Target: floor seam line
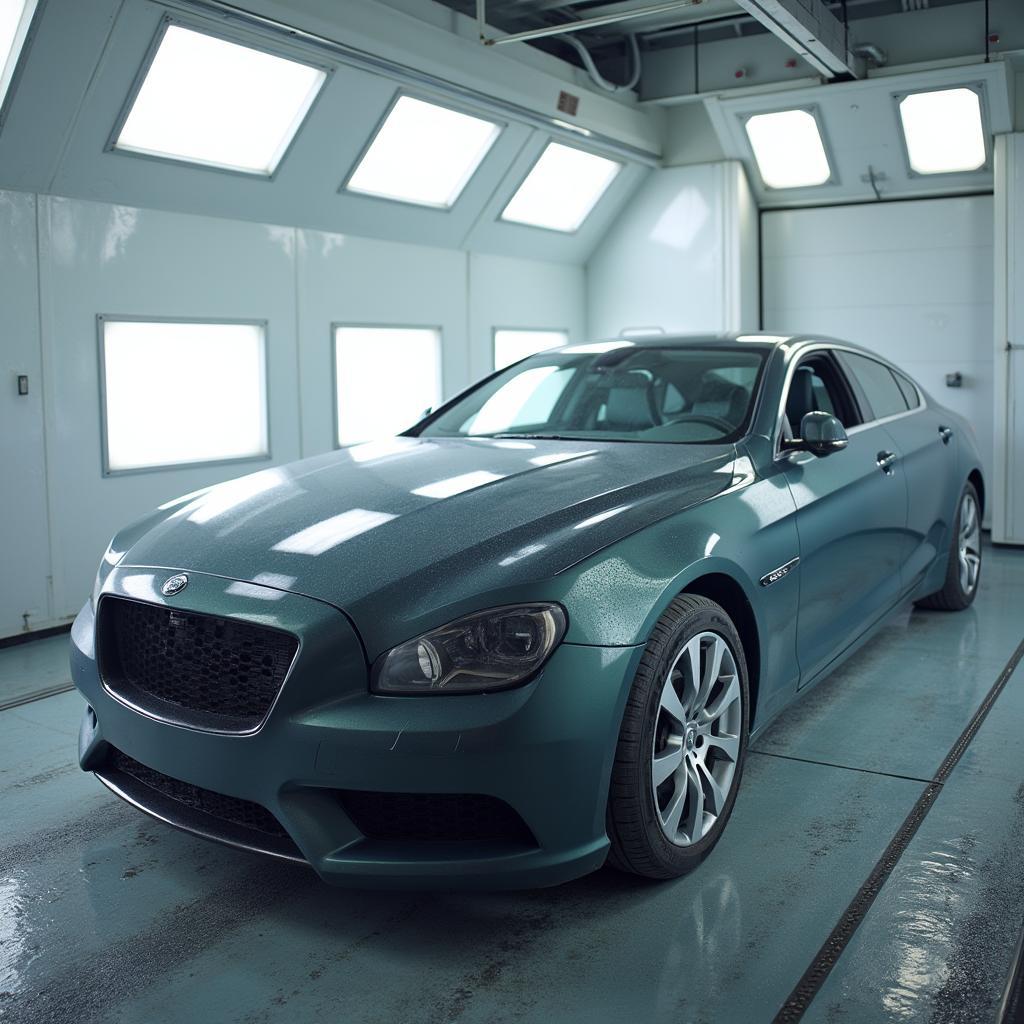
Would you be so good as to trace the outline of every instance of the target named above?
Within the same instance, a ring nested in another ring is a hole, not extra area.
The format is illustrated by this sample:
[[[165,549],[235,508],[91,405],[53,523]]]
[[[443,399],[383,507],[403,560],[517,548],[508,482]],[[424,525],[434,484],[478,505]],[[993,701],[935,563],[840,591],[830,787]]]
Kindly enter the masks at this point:
[[[822,766],[902,780],[915,782],[925,785],[929,785],[939,780],[935,778],[925,778],[831,762],[768,751],[752,749],[750,753],[802,763]]]
[[[881,856],[850,902],[773,1020],[773,1024],[793,1024],[801,1020],[822,987],[926,817],[950,775],[977,733],[995,702],[1004,689],[1024,655],[1024,637],[1018,645],[940,765],[934,779],[930,781],[890,840]]]
[[[74,685],[71,681],[58,685],[0,703],[0,712],[11,710],[42,700],[74,690]]]

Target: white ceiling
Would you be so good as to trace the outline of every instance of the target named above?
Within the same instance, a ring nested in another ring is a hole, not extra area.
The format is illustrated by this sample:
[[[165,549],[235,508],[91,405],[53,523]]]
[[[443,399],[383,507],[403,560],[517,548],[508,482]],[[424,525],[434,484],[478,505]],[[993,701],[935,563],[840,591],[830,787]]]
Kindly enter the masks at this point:
[[[656,158],[660,141],[658,112],[638,108],[632,98],[612,98],[583,90],[572,78],[533,67],[383,5],[360,0],[347,0],[342,9],[332,0],[254,0],[246,6],[257,13],[340,43],[336,51],[301,37],[290,39],[258,25],[229,21],[203,0],[89,0],[48,0],[40,9],[0,130],[0,186],[133,205],[307,227],[417,243],[557,261],[583,263]],[[109,150],[111,134],[165,17],[200,29],[212,29],[245,43],[329,66],[330,77],[272,180]],[[452,209],[440,210],[341,191],[341,187],[399,90],[480,113],[503,124],[503,131]],[[612,156],[627,165],[577,233],[567,235],[497,221],[501,211],[557,128],[544,127],[554,114],[559,91],[567,87],[581,97],[577,123],[587,134],[571,133],[573,144]],[[403,79],[373,60],[393,62],[411,72]],[[502,105],[491,108],[489,95]]]

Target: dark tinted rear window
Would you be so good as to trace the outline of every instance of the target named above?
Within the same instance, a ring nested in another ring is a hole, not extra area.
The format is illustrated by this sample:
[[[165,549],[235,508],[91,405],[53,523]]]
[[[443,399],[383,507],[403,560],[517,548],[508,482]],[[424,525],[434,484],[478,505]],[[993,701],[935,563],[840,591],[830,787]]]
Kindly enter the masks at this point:
[[[893,371],[894,376],[908,405],[912,409],[917,407],[920,403],[920,398],[915,385],[904,375],[897,371]]]
[[[894,375],[884,364],[865,356],[844,351],[839,354],[844,365],[858,383],[870,406],[870,416],[865,419],[880,419],[907,411],[910,405]]]

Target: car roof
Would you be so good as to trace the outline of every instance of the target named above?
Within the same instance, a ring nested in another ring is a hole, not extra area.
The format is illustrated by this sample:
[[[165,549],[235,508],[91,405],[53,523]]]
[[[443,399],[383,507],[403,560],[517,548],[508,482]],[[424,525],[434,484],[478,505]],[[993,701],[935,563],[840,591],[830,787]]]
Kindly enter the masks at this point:
[[[663,348],[668,347],[733,347],[740,345],[763,349],[772,349],[784,346],[793,350],[813,344],[837,345],[863,351],[861,347],[843,340],[823,335],[795,334],[782,334],[758,331],[751,332],[674,334],[652,333],[622,335],[617,338],[604,339],[596,344],[611,344],[627,342],[639,347]],[[570,344],[569,348],[578,347]]]

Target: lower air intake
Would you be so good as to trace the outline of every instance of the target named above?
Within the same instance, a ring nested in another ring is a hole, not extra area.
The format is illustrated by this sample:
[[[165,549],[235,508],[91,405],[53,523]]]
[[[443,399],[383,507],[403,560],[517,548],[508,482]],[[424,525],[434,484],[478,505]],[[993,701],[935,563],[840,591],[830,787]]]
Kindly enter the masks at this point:
[[[504,801],[489,795],[388,793],[365,791],[341,791],[340,796],[345,811],[359,830],[369,839],[404,841],[497,841],[535,846],[536,840],[522,818]]]

